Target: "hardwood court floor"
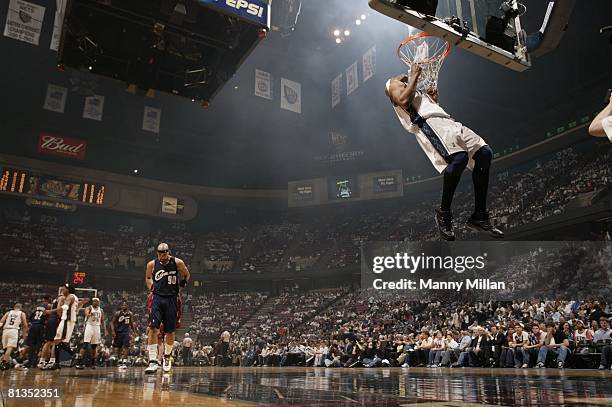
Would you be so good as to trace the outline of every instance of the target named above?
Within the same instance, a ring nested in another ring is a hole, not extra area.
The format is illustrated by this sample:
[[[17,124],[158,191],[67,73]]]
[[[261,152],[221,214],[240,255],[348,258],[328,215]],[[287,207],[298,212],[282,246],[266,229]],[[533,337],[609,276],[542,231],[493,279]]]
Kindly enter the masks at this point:
[[[143,368],[130,368],[124,371],[113,368],[90,370],[63,369],[59,371],[47,372],[31,369],[27,372],[9,371],[0,373],[0,388],[3,398],[3,406],[80,407],[108,406],[117,407],[164,406],[313,406],[473,406],[480,405],[531,406],[612,406],[612,371],[532,369],[429,369],[425,368],[343,369],[302,368],[186,368],[175,367],[170,375],[157,374],[145,377]],[[5,400],[9,388],[47,388],[58,387],[64,392],[61,400]]]

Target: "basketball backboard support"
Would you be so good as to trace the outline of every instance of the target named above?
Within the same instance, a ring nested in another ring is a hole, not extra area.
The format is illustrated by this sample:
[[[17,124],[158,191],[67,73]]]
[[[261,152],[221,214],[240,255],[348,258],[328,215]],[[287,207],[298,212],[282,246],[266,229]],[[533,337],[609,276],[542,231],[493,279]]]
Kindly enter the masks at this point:
[[[516,10],[516,15],[520,12],[517,0],[439,0],[435,17],[426,15],[399,4],[397,0],[369,0],[369,6],[380,13],[435,36],[441,37],[447,41],[454,47],[462,48],[481,57],[513,70],[521,72],[531,67],[530,57],[526,50],[525,35],[521,35],[520,15],[508,19],[508,28],[516,38],[511,51],[492,44],[486,41],[487,31],[487,23],[490,16],[499,17],[504,13],[499,8],[504,2]],[[453,22],[452,17],[456,17]]]

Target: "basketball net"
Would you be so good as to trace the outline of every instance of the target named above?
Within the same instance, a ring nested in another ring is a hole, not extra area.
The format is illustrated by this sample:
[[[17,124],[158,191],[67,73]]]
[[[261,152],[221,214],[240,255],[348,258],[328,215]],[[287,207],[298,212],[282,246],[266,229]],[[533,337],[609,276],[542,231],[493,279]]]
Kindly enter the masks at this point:
[[[409,70],[409,74],[414,64],[418,64],[423,69],[417,83],[417,90],[422,91],[426,91],[430,89],[437,89],[438,79],[439,72],[446,56],[450,53],[451,47],[447,41],[441,38],[425,33],[419,33],[409,37],[401,43],[398,49],[398,55],[401,60],[408,65]]]

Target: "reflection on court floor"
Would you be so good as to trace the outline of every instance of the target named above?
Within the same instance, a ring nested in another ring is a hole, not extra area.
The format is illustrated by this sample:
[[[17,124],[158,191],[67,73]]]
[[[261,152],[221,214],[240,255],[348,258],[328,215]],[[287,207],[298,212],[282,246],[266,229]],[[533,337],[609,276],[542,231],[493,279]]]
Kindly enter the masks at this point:
[[[181,404],[185,406],[283,405],[316,406],[457,406],[496,405],[515,406],[612,405],[612,371],[577,370],[453,369],[400,368],[380,369],[250,368],[177,368],[169,375],[145,376],[142,368],[131,368],[126,371],[111,369],[83,370],[64,369],[59,372],[44,372],[33,370],[26,372],[7,371],[0,374],[0,388],[4,397],[9,388],[44,388],[61,387],[63,392],[62,400],[3,400],[6,406],[82,407],[101,406],[132,407],[157,405],[166,406]]]

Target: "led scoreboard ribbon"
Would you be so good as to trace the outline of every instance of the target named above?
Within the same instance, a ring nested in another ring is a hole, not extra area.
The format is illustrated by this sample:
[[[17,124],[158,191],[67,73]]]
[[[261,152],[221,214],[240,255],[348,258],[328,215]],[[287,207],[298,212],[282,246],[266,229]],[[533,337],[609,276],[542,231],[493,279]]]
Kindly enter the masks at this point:
[[[84,181],[77,181],[62,179],[50,176],[34,174],[28,171],[8,168],[3,168],[0,177],[0,192],[5,192],[18,194],[22,194],[33,197],[60,199],[71,201],[76,201],[88,204],[101,205],[104,203],[105,185]]]

